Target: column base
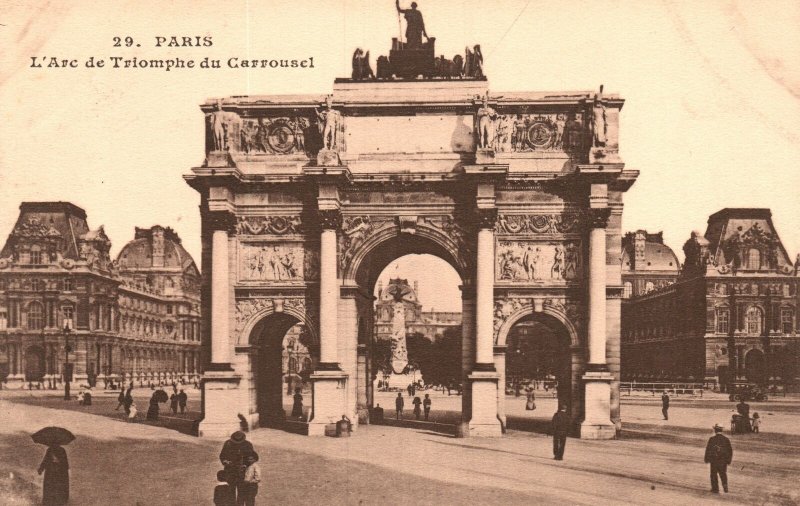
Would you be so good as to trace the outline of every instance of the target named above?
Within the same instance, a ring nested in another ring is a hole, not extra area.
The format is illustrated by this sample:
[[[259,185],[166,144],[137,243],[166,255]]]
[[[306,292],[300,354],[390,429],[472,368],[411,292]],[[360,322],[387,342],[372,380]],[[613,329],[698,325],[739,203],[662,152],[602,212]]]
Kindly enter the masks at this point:
[[[340,370],[318,370],[310,376],[313,383],[312,400],[312,418],[308,425],[308,436],[325,436],[325,426],[338,422],[347,413],[346,404],[346,390],[348,375]],[[355,419],[350,421],[356,423]]]
[[[610,384],[614,377],[611,373],[603,371],[589,371],[584,374],[583,378],[585,391],[584,406],[584,420],[581,424],[580,433],[581,439],[615,439],[617,434],[616,427],[611,420],[611,389]]]
[[[233,391],[238,389],[241,377],[231,371],[207,371],[203,376],[201,385],[204,401],[204,409],[203,418],[199,425],[197,436],[217,438],[229,437],[232,433],[240,429],[240,422],[237,415],[240,411]]]
[[[12,374],[7,377],[6,382],[6,387],[10,389],[19,389],[23,388],[26,384],[25,380],[24,375],[18,374]]]
[[[497,407],[499,374],[495,372],[481,371],[474,371],[467,377],[471,384],[472,398],[472,416],[469,422],[469,437],[502,437],[502,425],[498,417]]]

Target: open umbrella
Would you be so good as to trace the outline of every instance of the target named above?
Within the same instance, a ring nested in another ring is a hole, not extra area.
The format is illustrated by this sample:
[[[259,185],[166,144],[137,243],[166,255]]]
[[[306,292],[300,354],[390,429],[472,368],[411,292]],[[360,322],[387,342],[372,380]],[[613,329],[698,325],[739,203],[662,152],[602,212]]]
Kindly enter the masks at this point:
[[[49,446],[54,445],[66,445],[73,441],[76,437],[68,430],[60,427],[50,426],[42,429],[33,434],[32,438],[35,443]]]
[[[156,401],[160,403],[164,403],[168,401],[169,397],[166,391],[159,389],[154,393],[154,397]]]

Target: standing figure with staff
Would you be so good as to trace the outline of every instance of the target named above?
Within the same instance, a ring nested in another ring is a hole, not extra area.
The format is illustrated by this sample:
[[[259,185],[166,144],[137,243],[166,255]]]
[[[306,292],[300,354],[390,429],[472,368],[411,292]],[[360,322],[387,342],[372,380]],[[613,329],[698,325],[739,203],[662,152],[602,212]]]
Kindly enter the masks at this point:
[[[407,49],[417,49],[422,47],[422,36],[428,37],[425,28],[422,14],[417,9],[417,3],[412,1],[410,9],[400,9],[399,0],[396,0],[396,6],[398,13],[404,15],[406,22],[406,39]]]

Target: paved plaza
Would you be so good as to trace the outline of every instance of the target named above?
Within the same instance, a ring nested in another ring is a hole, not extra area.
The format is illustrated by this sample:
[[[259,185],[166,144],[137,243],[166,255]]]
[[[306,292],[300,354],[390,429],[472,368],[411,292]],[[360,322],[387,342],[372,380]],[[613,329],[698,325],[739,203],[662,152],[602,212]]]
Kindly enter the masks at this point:
[[[740,504],[799,504],[800,494],[794,478],[800,470],[800,429],[794,421],[800,413],[800,399],[789,397],[752,405],[764,418],[762,434],[733,435],[734,461],[730,471],[731,494],[713,497],[708,491],[708,470],[701,460],[712,423],[726,421],[733,406],[720,395],[704,398],[674,398],[669,421],[661,420],[660,399],[648,396],[624,397],[625,430],[620,441],[568,440],[564,462],[552,460],[551,440],[546,434],[510,429],[503,439],[456,438],[412,421],[409,427],[361,426],[351,439],[313,438],[270,429],[255,430],[248,437],[260,453],[264,482],[258,497],[261,504],[398,504],[689,504],[722,502]],[[221,441],[190,436],[175,430],[175,424],[160,426],[124,422],[114,412],[115,394],[96,394],[93,406],[87,408],[55,398],[52,392],[3,391],[0,406],[0,503],[12,505],[37,504],[42,480],[35,472],[45,448],[32,443],[28,434],[46,425],[62,425],[75,433],[78,439],[67,447],[71,470],[71,504],[165,505],[210,504]],[[540,393],[533,416],[524,410],[524,398],[508,397],[509,418],[549,419],[556,401]],[[459,409],[461,398],[434,393],[433,415],[448,418]],[[199,404],[199,392],[190,388],[189,410],[194,414]],[[380,393],[381,404],[390,400],[396,393]],[[144,399],[148,389],[141,389],[139,397]]]

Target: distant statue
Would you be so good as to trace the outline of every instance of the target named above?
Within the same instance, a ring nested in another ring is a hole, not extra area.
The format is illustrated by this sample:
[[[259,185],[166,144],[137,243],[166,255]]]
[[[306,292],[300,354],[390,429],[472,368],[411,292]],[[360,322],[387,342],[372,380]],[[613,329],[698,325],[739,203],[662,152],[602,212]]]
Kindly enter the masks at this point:
[[[378,79],[391,79],[392,73],[388,57],[384,56],[379,56],[376,61],[376,70]]]
[[[352,80],[361,80],[369,78],[374,79],[375,75],[369,63],[369,50],[365,54],[361,48],[357,48],[354,53],[352,59]]]
[[[483,103],[482,107],[478,109],[477,115],[478,121],[478,132],[479,148],[486,149],[491,148],[494,140],[495,134],[494,122],[497,118],[497,114],[495,110],[489,106],[489,95],[487,90],[487,92],[483,99]]]
[[[594,100],[592,120],[592,125],[594,145],[596,147],[605,146],[606,142],[607,126],[606,107],[602,97],[603,85],[601,85],[599,92],[595,95]]]
[[[796,274],[800,273],[800,253],[798,253],[796,257],[796,260],[794,264],[795,274]]]
[[[405,18],[407,26],[406,31],[406,43],[408,49],[417,49],[422,47],[422,36],[428,37],[425,28],[422,13],[418,11],[416,2],[411,2],[411,9],[400,9],[399,0],[396,0],[396,7],[399,14],[403,14]]]
[[[464,77],[468,77],[479,78],[484,77],[483,68],[483,59],[480,45],[475,45],[471,51],[469,47],[465,47]]]

